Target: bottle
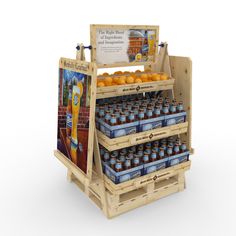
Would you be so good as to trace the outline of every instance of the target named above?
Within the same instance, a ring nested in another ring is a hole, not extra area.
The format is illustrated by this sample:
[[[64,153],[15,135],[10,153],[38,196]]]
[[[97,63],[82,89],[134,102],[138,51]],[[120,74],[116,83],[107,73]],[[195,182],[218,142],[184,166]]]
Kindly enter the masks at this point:
[[[143,150],[138,150],[137,155],[142,156],[143,156],[144,153]]]
[[[173,102],[170,106],[170,112],[171,114],[175,114],[176,112],[176,104],[174,103]]]
[[[113,114],[114,113],[114,109],[112,105],[108,105],[108,109],[110,112],[110,114]]]
[[[99,106],[100,105],[96,104],[95,111],[95,116],[98,117],[99,111]]]
[[[111,168],[115,170],[116,158],[111,158],[110,160],[110,164]]]
[[[129,111],[127,107],[123,109],[123,111],[126,117],[127,116],[129,115]]]
[[[165,103],[170,103],[170,98],[167,96],[165,99]]]
[[[108,103],[104,103],[104,110],[107,111],[108,109]]]
[[[166,143],[164,143],[160,146],[164,149],[165,152],[167,148],[167,147]]]
[[[102,119],[103,119],[105,115],[105,111],[104,106],[100,106],[99,108],[99,112],[98,117]]]
[[[165,155],[164,148],[160,147],[159,150],[159,158],[162,159],[166,156]]]
[[[138,105],[134,105],[133,108],[132,107],[135,117],[136,120],[138,117],[139,110],[139,106]]]
[[[115,166],[115,171],[117,172],[121,172],[123,170],[122,165],[122,163],[118,160],[117,159]]]
[[[143,144],[139,144],[138,147],[138,151],[143,151],[144,147],[144,145]]]
[[[110,111],[108,110],[106,110],[105,115],[104,121],[108,124],[110,124],[110,117],[111,119]]]
[[[127,108],[130,112],[132,109],[132,103],[131,102],[127,102]]]
[[[124,163],[124,168],[127,170],[131,168],[131,159],[127,157],[126,158],[126,159]]]
[[[168,145],[167,150],[166,149],[167,156],[171,156],[173,153],[173,146],[172,145]]]
[[[139,166],[140,162],[139,156],[138,155],[134,155],[133,162],[133,166],[135,167]]]
[[[179,154],[180,150],[178,141],[177,143],[176,141],[174,148],[174,153],[175,155]]]
[[[100,151],[100,155],[103,160],[103,156],[105,152],[104,148],[101,146],[99,147]]]
[[[111,126],[113,126],[117,125],[117,118],[115,114],[112,114],[110,120],[110,122],[109,122]]]
[[[147,104],[145,103],[143,103],[141,107],[143,110],[145,114],[147,110]]]
[[[158,105],[160,108],[161,111],[163,108],[163,103],[160,101],[159,101],[155,104]]]
[[[138,116],[139,120],[144,120],[144,110],[145,109],[141,108],[140,107]]]
[[[157,159],[157,153],[156,149],[152,149],[151,158],[150,156],[151,161],[156,161]]]
[[[183,141],[181,145],[180,144],[180,148],[181,152],[185,152],[187,150],[186,141]]]
[[[119,161],[123,164],[124,163],[126,158],[124,157],[126,156],[120,155],[119,157]]]
[[[151,142],[149,142],[145,144],[145,148],[148,149],[150,149],[152,145]]]
[[[148,109],[147,107],[146,116],[147,119],[151,119],[153,116],[153,112],[151,107],[149,107]]]
[[[183,112],[183,103],[184,102],[180,101],[177,106],[177,112]]]
[[[149,154],[145,149],[143,156],[143,162],[144,164],[149,163]]]
[[[125,124],[126,122],[126,116],[124,112],[121,112],[120,115],[119,120],[119,124]]]
[[[123,152],[125,156],[127,153],[127,148],[123,148],[122,150],[121,148],[120,155],[121,153],[122,152]]]
[[[136,152],[136,146],[132,146],[131,148],[130,146],[130,150],[134,153]]]
[[[120,111],[117,107],[115,110],[115,114],[117,118],[118,120],[120,116]]]
[[[156,148],[154,145],[153,150],[157,151],[155,152],[158,153],[159,151],[159,147],[157,146]]]
[[[111,155],[112,153],[117,159],[119,154],[119,153],[116,149],[115,151],[112,151]]]
[[[167,138],[168,145],[171,144],[173,145],[174,139],[173,137],[168,137],[168,140]]]
[[[108,151],[105,151],[103,157],[104,162],[108,162],[110,158],[110,155]]]
[[[130,123],[135,121],[135,116],[133,111],[130,111],[128,117],[128,122],[130,122]]]
[[[154,112],[154,117],[159,117],[161,113],[161,109],[159,105],[155,105]]]
[[[157,140],[153,142],[153,146],[155,147],[159,147],[159,141]]]
[[[169,108],[168,104],[165,104],[162,109],[162,113],[165,115],[168,115],[169,113]]]
[[[81,147],[77,145],[80,143],[78,141],[78,122],[79,118],[80,104],[81,98],[83,94],[83,83],[81,82],[77,82],[77,84],[73,86],[72,93],[72,119],[71,138],[71,147],[70,151],[72,162],[77,165],[78,163],[78,147]]]

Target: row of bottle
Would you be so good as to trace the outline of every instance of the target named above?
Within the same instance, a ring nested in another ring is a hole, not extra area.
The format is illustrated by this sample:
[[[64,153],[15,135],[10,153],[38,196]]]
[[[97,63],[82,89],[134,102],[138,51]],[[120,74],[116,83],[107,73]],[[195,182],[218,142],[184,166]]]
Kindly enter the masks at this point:
[[[177,102],[176,99],[172,99],[172,100],[168,97],[159,96],[151,98],[149,98],[142,96],[138,95],[135,97],[130,97],[129,102],[125,97],[116,99],[118,100],[113,100],[112,99],[113,103],[104,101],[106,102],[100,101],[96,106],[96,117],[100,118],[105,120],[104,121],[110,125],[115,125],[128,123],[133,122],[139,120],[149,119],[157,117],[164,115],[174,114],[179,113],[184,111],[183,102],[181,101]]]
[[[109,164],[111,168],[118,172],[136,167],[142,164],[145,164],[159,160],[181,153],[186,152],[187,150],[186,142],[181,140],[177,137],[170,137],[168,138],[146,143],[145,144],[141,144],[127,148],[122,149],[111,152],[108,152],[104,147],[100,146],[100,154],[103,161]]]

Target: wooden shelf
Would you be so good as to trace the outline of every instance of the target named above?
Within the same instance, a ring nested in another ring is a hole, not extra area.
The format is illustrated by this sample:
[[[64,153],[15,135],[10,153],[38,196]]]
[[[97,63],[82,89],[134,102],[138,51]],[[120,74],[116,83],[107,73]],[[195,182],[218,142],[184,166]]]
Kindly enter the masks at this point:
[[[98,140],[99,143],[103,146],[109,151],[112,151],[131,146],[137,145],[139,144],[157,140],[163,138],[179,134],[186,133],[188,128],[188,122],[184,122],[184,123],[174,125],[161,128],[159,128],[147,131],[129,135],[111,139],[105,135],[101,132],[97,130]]]
[[[98,87],[97,90],[97,94],[96,98],[98,99],[105,98],[120,96],[134,94],[146,92],[157,91],[164,90],[168,90],[173,89],[174,83],[174,78],[170,78],[172,79],[167,80],[151,82],[139,83],[128,85],[113,86],[103,87]]]

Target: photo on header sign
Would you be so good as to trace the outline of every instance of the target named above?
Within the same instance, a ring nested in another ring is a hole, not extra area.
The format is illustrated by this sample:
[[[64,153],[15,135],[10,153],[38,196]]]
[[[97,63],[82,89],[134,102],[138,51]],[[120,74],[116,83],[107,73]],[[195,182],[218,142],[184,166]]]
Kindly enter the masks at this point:
[[[144,62],[155,62],[155,58],[157,51],[158,40],[157,39],[157,31],[153,29],[99,29],[99,27],[96,31],[96,60],[97,64],[110,64],[121,63]]]

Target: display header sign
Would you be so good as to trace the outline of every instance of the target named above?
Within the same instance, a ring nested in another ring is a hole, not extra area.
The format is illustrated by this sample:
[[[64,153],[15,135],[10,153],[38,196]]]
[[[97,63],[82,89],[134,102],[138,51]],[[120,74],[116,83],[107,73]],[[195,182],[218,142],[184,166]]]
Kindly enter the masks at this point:
[[[92,52],[92,60],[99,64],[116,64],[131,63],[129,64],[138,63],[145,63],[147,62],[154,63],[156,59],[158,40],[159,30],[158,26],[120,26],[98,25],[91,25],[91,44],[93,49]]]

